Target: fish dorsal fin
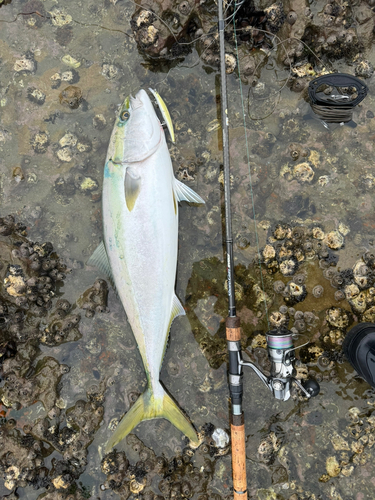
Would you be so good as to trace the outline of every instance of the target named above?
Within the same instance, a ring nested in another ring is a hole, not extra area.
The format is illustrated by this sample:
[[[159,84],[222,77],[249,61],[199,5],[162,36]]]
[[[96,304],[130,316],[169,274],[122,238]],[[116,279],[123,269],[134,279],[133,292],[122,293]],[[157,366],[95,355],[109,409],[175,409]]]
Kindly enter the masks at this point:
[[[99,270],[106,275],[117,295],[117,291],[108,257],[103,240],[98,246],[91,256],[87,262],[87,265],[95,267]]]
[[[141,188],[141,177],[134,171],[129,167],[126,170],[124,183],[125,197],[126,204],[129,211],[132,211],[136,202],[138,196]]]
[[[181,182],[176,179],[174,179],[174,190],[176,197],[178,201],[186,201],[190,203],[202,204],[206,203],[205,202],[197,193],[187,186]]]

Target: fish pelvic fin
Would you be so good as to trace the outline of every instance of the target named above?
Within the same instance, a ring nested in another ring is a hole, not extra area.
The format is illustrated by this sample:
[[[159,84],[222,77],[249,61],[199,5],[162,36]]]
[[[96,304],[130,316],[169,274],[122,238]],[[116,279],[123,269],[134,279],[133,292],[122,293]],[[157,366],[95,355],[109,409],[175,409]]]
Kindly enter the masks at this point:
[[[119,295],[116,288],[114,279],[108,257],[103,240],[98,246],[87,262],[87,265],[98,268],[103,274],[105,274],[107,278],[110,282],[116,294]]]
[[[199,445],[199,439],[195,430],[191,423],[174,401],[161,386],[157,392],[162,395],[156,399],[151,387],[148,387],[126,414],[125,414],[106,445],[105,452],[107,453],[130,433],[138,424],[144,420],[148,420],[156,418],[165,418],[170,422],[179,430],[191,440],[194,445]]]

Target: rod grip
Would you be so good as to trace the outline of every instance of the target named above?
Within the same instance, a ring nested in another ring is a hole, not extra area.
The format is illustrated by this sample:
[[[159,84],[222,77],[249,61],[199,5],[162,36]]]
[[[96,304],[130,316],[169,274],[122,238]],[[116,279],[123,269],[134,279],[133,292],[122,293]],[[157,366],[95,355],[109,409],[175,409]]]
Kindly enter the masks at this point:
[[[226,322],[226,335],[227,341],[240,341],[241,339],[240,318],[236,317],[227,317]]]
[[[247,500],[247,490],[246,467],[245,433],[243,413],[241,416],[233,416],[231,426],[232,454],[233,487],[234,489],[234,500]]]

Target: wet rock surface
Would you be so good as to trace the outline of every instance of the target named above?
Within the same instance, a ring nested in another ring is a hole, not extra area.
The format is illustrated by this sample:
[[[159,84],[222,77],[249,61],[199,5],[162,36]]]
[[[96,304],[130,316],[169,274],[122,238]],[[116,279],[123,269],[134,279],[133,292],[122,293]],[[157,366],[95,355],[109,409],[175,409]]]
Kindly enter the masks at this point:
[[[12,0],[0,3],[0,176],[1,292],[7,306],[0,310],[1,428],[4,451],[0,459],[3,482],[1,495],[48,499],[121,498],[116,490],[139,498],[180,497],[190,494],[184,481],[190,484],[192,497],[214,499],[231,496],[230,456],[211,456],[209,441],[194,452],[188,464],[160,474],[126,442],[105,458],[103,447],[118,421],[143,390],[146,382],[140,357],[120,304],[102,275],[83,266],[102,238],[101,177],[114,115],[122,98],[139,88],[157,88],[170,109],[177,141],[169,145],[176,177],[197,191],[206,201],[206,207],[180,207],[179,262],[176,289],[188,315],[175,321],[160,378],[198,429],[207,422],[226,430],[228,418],[224,320],[227,314],[226,277],[222,248],[223,220],[223,183],[218,81],[218,44],[215,2],[169,3],[135,5],[121,0],[86,4]],[[295,0],[281,3],[248,2],[236,15],[237,54],[232,18],[226,20],[226,54],[229,109],[233,219],[237,305],[242,324],[242,346],[263,371],[269,369],[264,333],[270,328],[291,328],[296,345],[310,342],[298,351],[297,378],[318,378],[322,389],[318,398],[307,402],[296,392],[288,403],[275,402],[253,374],[245,373],[245,405],[250,498],[292,500],[373,498],[372,391],[353,371],[342,355],[341,345],[348,329],[361,321],[374,321],[373,194],[375,179],[373,159],[374,114],[373,103],[373,12],[371,3],[320,2],[309,5]],[[330,70],[359,75],[369,87],[369,95],[352,114],[357,127],[325,125],[312,117],[306,98],[308,81]],[[188,446],[168,421],[147,421],[135,430],[145,451],[168,464],[177,460]],[[52,242],[54,249],[41,256],[32,242]],[[211,463],[206,480],[203,476],[206,459]]]
[[[71,304],[65,299],[56,299],[56,289],[65,279],[70,270],[54,251],[51,243],[34,243],[28,239],[25,227],[12,216],[6,216],[0,219],[0,265],[1,269],[0,302],[0,326],[1,342],[0,375],[1,379],[0,398],[2,406],[0,468],[6,490],[15,492],[17,488],[31,486],[36,490],[43,488],[51,495],[77,488],[76,482],[87,465],[87,450],[102,420],[105,383],[87,390],[87,400],[80,400],[65,410],[60,397],[61,378],[69,372],[69,367],[50,356],[42,356],[42,345],[53,347],[66,342],[78,341],[81,337],[78,327],[80,316],[71,312]],[[26,416],[18,420],[7,416],[11,412],[23,412],[37,403],[41,403],[46,416],[29,421]],[[44,460],[56,450],[62,459],[52,459],[52,467],[47,467]],[[99,283],[101,291],[104,283]]]
[[[180,454],[168,459],[162,456],[156,456],[153,450],[145,446],[139,438],[131,433],[126,439],[127,443],[131,450],[133,458],[137,461],[133,464],[129,462],[125,453],[113,451],[105,456],[101,463],[102,472],[106,475],[106,482],[101,486],[101,490],[111,489],[124,498],[128,498],[132,494],[141,494],[147,498],[156,498],[159,494],[161,498],[174,498],[178,496],[184,498],[190,498],[196,495],[204,496],[209,492],[211,483],[217,469],[228,467],[228,460],[221,460],[229,452],[229,436],[223,446],[218,447],[214,437],[215,430],[213,424],[208,424],[200,431],[202,442],[197,450],[187,446],[181,450]]]

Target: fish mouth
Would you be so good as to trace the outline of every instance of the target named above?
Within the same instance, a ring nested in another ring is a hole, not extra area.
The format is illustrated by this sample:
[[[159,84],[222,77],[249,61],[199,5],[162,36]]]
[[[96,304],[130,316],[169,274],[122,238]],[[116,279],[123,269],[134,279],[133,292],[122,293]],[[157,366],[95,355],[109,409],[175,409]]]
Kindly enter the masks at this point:
[[[134,98],[131,94],[130,97],[130,104],[133,111],[142,107],[145,107],[150,113],[149,107],[153,108],[152,104],[149,97],[147,93],[144,89],[140,89],[136,94]]]
[[[130,103],[132,110],[134,110],[138,109],[143,106],[143,104],[142,100],[139,96],[139,92],[136,96],[137,97],[132,97],[134,96],[130,95]]]

